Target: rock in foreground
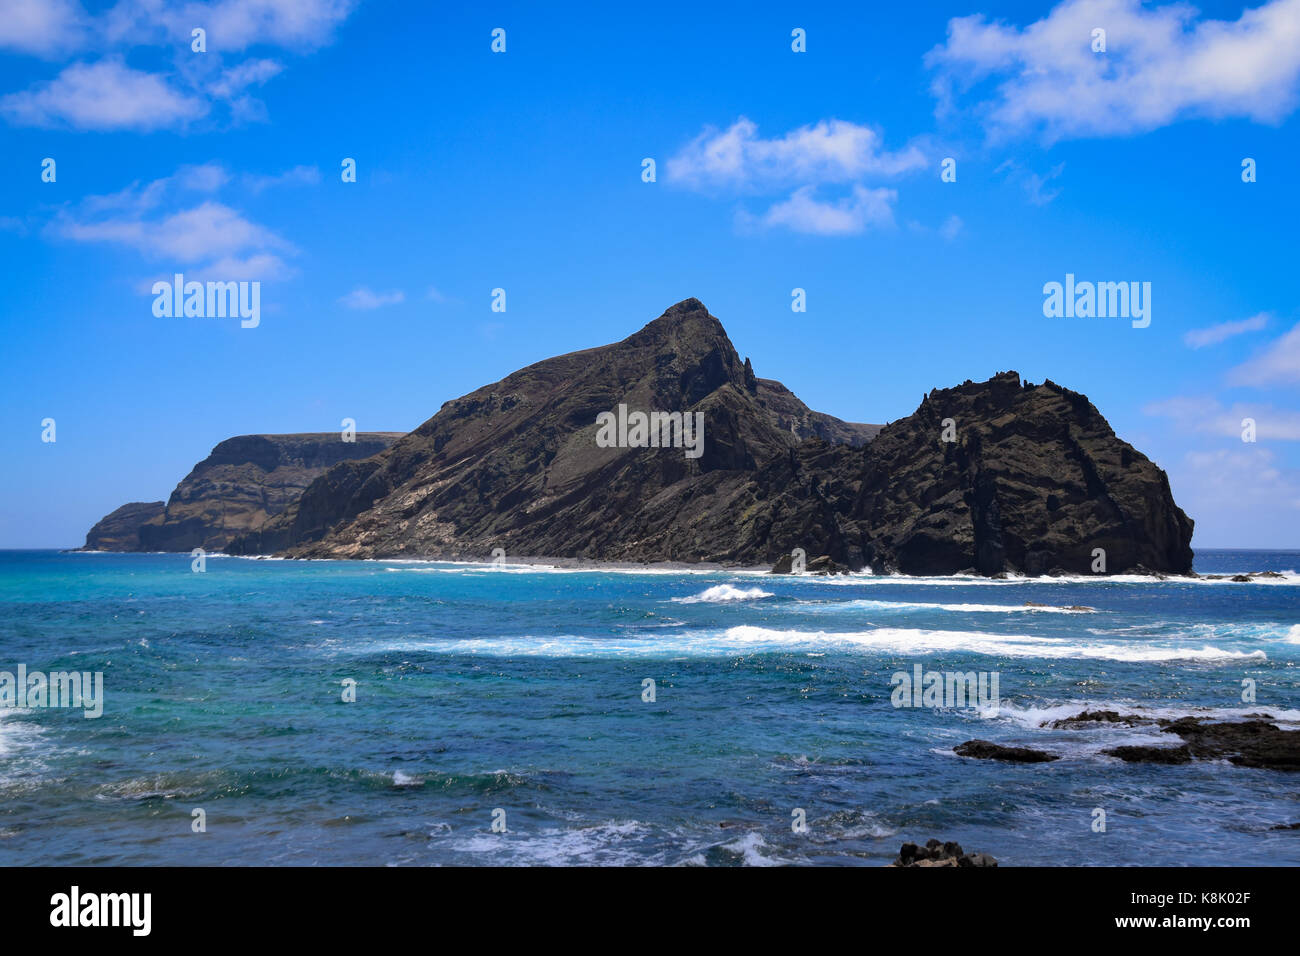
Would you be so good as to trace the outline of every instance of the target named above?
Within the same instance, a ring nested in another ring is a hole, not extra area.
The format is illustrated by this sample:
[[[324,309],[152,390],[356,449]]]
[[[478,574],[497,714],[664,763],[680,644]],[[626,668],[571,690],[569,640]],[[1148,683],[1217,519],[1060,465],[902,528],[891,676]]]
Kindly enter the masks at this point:
[[[993,857],[983,853],[965,853],[959,843],[953,841],[942,842],[936,839],[930,839],[923,848],[911,842],[902,844],[898,858],[887,866],[896,867],[995,867],[999,864]]]

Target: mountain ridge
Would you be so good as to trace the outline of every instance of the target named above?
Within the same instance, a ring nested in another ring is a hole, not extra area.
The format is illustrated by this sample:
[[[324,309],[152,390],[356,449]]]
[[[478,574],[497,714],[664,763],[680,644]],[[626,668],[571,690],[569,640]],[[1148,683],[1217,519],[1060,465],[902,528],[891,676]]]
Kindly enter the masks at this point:
[[[271,459],[223,463],[241,470],[243,527],[221,520],[221,547],[230,554],[320,558],[404,557],[484,560],[503,552],[511,558],[788,566],[797,550],[820,566],[920,574],[1191,572],[1193,523],[1175,504],[1165,472],[1117,435],[1087,397],[1048,380],[1035,386],[1012,371],[927,393],[914,413],[883,426],[847,422],[811,409],[776,379],[760,378],[733,345],[720,321],[697,299],[685,299],[619,342],[544,359],[451,401],[409,434],[385,434],[378,448],[355,449],[283,486],[273,508],[251,509],[252,483],[274,481]],[[700,448],[668,447],[671,427],[650,443],[636,427],[623,427],[614,443],[598,424],[615,410],[705,422]],[[130,537],[126,525],[158,504],[133,503],[104,518],[101,538]],[[178,502],[196,508],[210,528],[218,495],[193,489]],[[150,517],[141,525],[140,541],[167,538],[156,526],[178,525],[170,500],[162,518]],[[236,446],[232,458],[256,459],[249,448]],[[210,458],[177,487],[202,484],[194,476]]]

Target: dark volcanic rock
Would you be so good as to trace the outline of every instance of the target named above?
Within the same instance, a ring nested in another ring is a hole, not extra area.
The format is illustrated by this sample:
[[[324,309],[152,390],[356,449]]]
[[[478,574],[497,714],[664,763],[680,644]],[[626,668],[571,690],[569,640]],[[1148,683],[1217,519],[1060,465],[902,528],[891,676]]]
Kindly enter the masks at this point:
[[[235,536],[254,531],[292,504],[311,482],[339,463],[349,459],[368,458],[390,446],[402,433],[357,433],[355,442],[346,442],[336,433],[240,436],[223,441],[179,483],[166,504],[125,505],[97,523],[87,537],[86,549],[125,551],[189,551],[198,547],[218,552]]]
[[[1215,723],[1193,718],[1184,718],[1164,726],[1164,731],[1181,737],[1192,754],[1199,759],[1225,759],[1234,764],[1241,766],[1294,771],[1300,770],[1300,731],[1285,731],[1266,720]]]
[[[1192,760],[1192,754],[1187,746],[1172,747],[1164,747],[1144,745],[1119,746],[1102,752],[1108,755],[1113,756],[1128,762],[1141,762],[1173,765],[1187,763]]]
[[[1034,575],[1053,572],[1091,573],[1094,549],[1104,549],[1107,574],[1144,567],[1182,573],[1192,570],[1191,522],[1174,503],[1165,473],[1116,435],[1086,397],[1049,382],[1036,386],[1021,383],[1018,374],[1008,371],[989,380],[931,392],[912,416],[887,426],[865,451],[865,474],[847,515],[857,528],[862,560],[876,569],[915,574],[955,573],[970,566],[987,575],[1010,570]],[[956,441],[942,442],[945,421],[951,419]]]
[[[1134,715],[1122,715],[1115,711],[1085,711],[1078,714],[1054,721],[1051,726],[1057,729],[1069,728],[1085,724],[1100,723],[1112,723],[1127,726],[1135,726],[1155,723],[1154,718],[1147,718]]]
[[[165,502],[160,501],[146,503],[136,502],[125,504],[98,521],[87,534],[85,544],[81,550],[94,551],[138,551],[142,549],[139,534],[141,525],[162,515],[165,509]]]
[[[1268,720],[1258,719],[1233,722],[1213,722],[1198,717],[1185,717],[1177,720],[1160,722],[1162,731],[1177,735],[1184,741],[1183,745],[1171,747],[1147,746],[1128,746],[1115,748],[1103,752],[1127,761],[1172,764],[1186,763],[1194,759],[1224,759],[1238,766],[1300,772],[1300,731],[1282,730]]]
[[[890,866],[897,867],[997,867],[997,861],[986,853],[965,853],[960,844],[954,841],[942,842],[936,839],[930,839],[923,848],[911,842],[902,844],[899,855]]]
[[[1023,763],[1038,763],[1058,760],[1059,756],[1044,751],[1028,748],[1005,746],[982,740],[971,740],[957,746],[953,749],[957,755],[971,758],[1000,760]]]
[[[1105,549],[1107,573],[1144,568],[1181,573],[1190,571],[1192,522],[1174,504],[1164,472],[1116,435],[1085,397],[1051,383],[1024,385],[1014,372],[928,394],[914,414],[885,427],[847,423],[810,410],[779,383],[756,377],[733,347],[720,323],[696,300],[688,299],[622,342],[545,360],[443,406],[437,415],[375,458],[342,463],[319,477],[285,512],[227,546],[232,553],[279,552],[300,557],[424,556],[487,559],[497,546],[511,556],[771,565],[798,547],[839,567],[920,574],[1091,572],[1094,548]],[[621,405],[639,411],[702,412],[706,418],[703,455],[688,459],[680,448],[599,448],[595,416]],[[945,419],[953,419],[955,442],[942,441]]]
[[[779,383],[748,373],[722,326],[697,300],[681,302],[623,342],[545,360],[443,406],[438,414],[372,461],[346,464],[325,474],[280,518],[230,548],[246,552],[284,547],[288,555],[310,557],[444,556],[485,559],[499,546],[510,556],[581,558],[616,561],[713,561],[751,564],[776,558],[776,543],[759,508],[749,517],[751,477],[763,464],[784,457],[804,440],[843,442],[846,449],[870,440],[880,426],[850,424],[810,410]],[[702,456],[688,459],[683,448],[601,448],[596,444],[597,416],[622,404],[630,411],[703,413],[705,426]],[[727,528],[718,529],[715,515],[727,515]]]

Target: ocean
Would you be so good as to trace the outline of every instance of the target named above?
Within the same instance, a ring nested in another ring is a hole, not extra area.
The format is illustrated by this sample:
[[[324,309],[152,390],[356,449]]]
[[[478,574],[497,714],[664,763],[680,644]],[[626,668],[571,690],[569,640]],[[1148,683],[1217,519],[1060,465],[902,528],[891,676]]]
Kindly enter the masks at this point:
[[[103,673],[103,714],[40,706],[0,708],[0,865],[147,865],[885,865],[904,841],[955,840],[1006,865],[1300,865],[1300,831],[1272,828],[1300,821],[1300,775],[1203,760],[1175,766],[1125,763],[1101,752],[1119,744],[1180,742],[1151,725],[1053,729],[1052,722],[1090,708],[1157,717],[1270,715],[1288,729],[1300,725],[1300,552],[1198,552],[1199,573],[1278,570],[1283,576],[1244,583],[1132,577],[1032,579],[777,576],[729,571],[591,570],[395,560],[315,562],[208,557],[205,572],[192,572],[190,555],[0,552],[0,671]],[[895,706],[895,674],[914,674],[921,670],[996,675],[997,706]],[[1020,764],[956,757],[953,747],[973,738],[1059,753],[1057,762]]]

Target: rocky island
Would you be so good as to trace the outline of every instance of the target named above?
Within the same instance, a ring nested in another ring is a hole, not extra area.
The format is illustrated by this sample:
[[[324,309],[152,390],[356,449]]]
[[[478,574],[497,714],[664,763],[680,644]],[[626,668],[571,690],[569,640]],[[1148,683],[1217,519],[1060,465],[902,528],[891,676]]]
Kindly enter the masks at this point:
[[[293,482],[276,477],[277,467],[244,467],[228,492],[215,478],[196,491],[213,460],[199,464],[159,515],[155,505],[131,504],[105,518],[91,533],[104,547],[130,540],[129,524],[142,516],[138,540],[147,551],[217,546],[232,554],[325,558],[423,557],[486,560],[497,547],[513,558],[561,558],[616,562],[712,562],[730,565],[773,565],[798,549],[825,568],[928,574],[1190,572],[1192,522],[1174,502],[1165,473],[1116,434],[1086,397],[1049,381],[1034,386],[1012,372],[928,393],[913,414],[887,425],[850,423],[810,409],[778,381],[758,377],[702,303],[688,298],[621,342],[544,360],[444,405],[432,418],[405,436],[367,436],[375,447],[346,446],[335,436],[292,436],[332,441],[336,461],[318,449],[315,475],[297,466]],[[599,417],[620,407],[704,416],[704,437],[697,456],[667,447],[612,447],[596,440]]]

